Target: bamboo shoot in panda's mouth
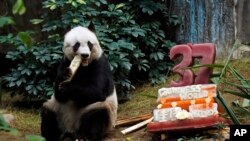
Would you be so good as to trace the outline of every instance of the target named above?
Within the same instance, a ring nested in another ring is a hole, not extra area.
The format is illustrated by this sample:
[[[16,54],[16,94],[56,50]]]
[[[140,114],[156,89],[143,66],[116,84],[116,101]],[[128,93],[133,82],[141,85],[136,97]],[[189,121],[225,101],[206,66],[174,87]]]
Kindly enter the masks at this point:
[[[82,62],[82,57],[79,55],[75,55],[77,56],[74,56],[73,60],[72,60],[70,65],[69,68],[71,70],[71,74],[69,78],[67,79],[70,81],[71,81],[77,70],[81,64]]]
[[[76,55],[76,57],[75,55],[69,66],[67,69],[69,69],[69,74],[67,75],[67,79],[61,82],[59,86],[59,89],[62,85],[62,84],[70,82],[74,76],[76,72],[82,63],[82,57],[80,55]]]

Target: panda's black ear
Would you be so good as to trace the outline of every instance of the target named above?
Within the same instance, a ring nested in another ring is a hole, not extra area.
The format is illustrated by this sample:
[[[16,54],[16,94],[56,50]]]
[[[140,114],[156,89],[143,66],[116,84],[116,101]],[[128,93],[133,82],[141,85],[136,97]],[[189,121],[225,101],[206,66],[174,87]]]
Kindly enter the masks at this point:
[[[95,33],[96,33],[95,26],[93,22],[90,22],[90,26],[89,24],[88,29]]]

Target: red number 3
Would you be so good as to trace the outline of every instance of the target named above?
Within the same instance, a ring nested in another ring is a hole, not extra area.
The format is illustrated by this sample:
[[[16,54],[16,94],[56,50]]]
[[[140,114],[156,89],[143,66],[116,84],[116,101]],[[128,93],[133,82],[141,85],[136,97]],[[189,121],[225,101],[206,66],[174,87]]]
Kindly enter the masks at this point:
[[[180,56],[182,56],[181,61],[181,62],[173,67],[172,71],[180,75],[180,80],[176,81],[172,81],[170,85],[173,87],[190,85],[197,84],[205,84],[209,83],[209,77],[210,77],[212,73],[212,69],[207,67],[201,67],[197,73],[198,74],[194,74],[192,70],[188,69],[185,69],[185,67],[189,67],[193,65],[194,63],[195,58],[196,58],[200,59],[200,63],[203,64],[212,64],[214,63],[216,51],[215,50],[215,45],[211,43],[206,43],[202,44],[197,44],[191,45],[193,44],[181,45],[177,45],[171,48],[170,53],[170,58],[171,60],[175,60]]]

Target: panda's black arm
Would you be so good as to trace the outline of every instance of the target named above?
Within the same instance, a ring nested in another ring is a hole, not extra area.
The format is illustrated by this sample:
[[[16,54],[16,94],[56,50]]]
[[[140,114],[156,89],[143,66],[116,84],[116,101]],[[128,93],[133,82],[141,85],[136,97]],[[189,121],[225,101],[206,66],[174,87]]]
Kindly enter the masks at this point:
[[[88,105],[95,102],[100,101],[104,101],[106,97],[105,94],[106,96],[106,94],[102,92],[101,88],[97,88],[99,87],[94,85],[90,85],[87,87],[80,87],[82,86],[77,87],[75,84],[73,87],[71,87],[73,90],[72,95],[70,95],[70,99],[71,99],[79,105],[83,106]]]
[[[67,69],[70,64],[70,61],[68,59],[64,58],[63,58],[59,66],[57,71],[57,75],[55,79],[54,89],[55,95],[58,101],[61,102],[66,102],[68,99],[68,97],[66,93],[62,93],[59,91],[59,87],[60,83],[67,79],[69,77],[67,77],[69,73],[69,70]]]
[[[62,60],[57,70],[57,75],[55,81],[55,83],[59,83],[67,79],[69,74],[69,70],[68,67],[70,64],[72,62],[65,58],[62,58]]]
[[[78,104],[88,105],[88,104],[99,101],[104,101],[106,98],[108,96],[113,92],[114,88],[114,86],[110,69],[106,59],[104,55],[101,56],[98,61],[94,61],[87,67],[83,67],[79,68],[72,81],[63,85],[59,90],[59,86],[62,81],[66,79],[62,78],[67,75],[67,71],[65,75],[65,72],[70,63],[70,62],[63,63],[60,65],[57,78],[55,82],[55,95],[56,99],[60,102],[65,102],[69,100],[73,100],[74,101]]]
[[[97,66],[100,68],[91,69],[91,71],[84,72],[86,71],[82,70],[78,70],[84,73],[77,73],[71,82],[61,85],[61,88],[59,88],[60,83],[64,80],[63,79],[59,77],[55,83],[55,98],[60,102],[65,102],[69,100],[72,100],[81,106],[85,106],[92,103],[99,101],[104,101],[108,95],[112,93],[114,88],[113,83],[112,77],[109,71],[107,71],[107,67],[101,66]]]
[[[59,92],[55,94],[57,100],[61,102],[64,102],[68,100],[73,100],[77,105],[81,106],[85,106],[98,101],[104,101],[111,90],[106,89],[104,88],[105,86],[103,85],[106,85],[111,82],[102,83],[104,82],[100,83],[100,79],[99,81],[91,82],[89,82],[83,85],[80,83],[68,83],[62,86],[63,88],[57,91]]]

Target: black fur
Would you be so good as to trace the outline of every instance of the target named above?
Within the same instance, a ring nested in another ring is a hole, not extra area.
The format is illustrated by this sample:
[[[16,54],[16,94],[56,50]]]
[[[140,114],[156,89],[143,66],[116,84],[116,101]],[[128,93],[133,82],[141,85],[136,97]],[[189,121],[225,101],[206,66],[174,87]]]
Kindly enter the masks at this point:
[[[80,135],[79,139],[85,137],[91,141],[98,141],[102,139],[105,135],[107,130],[108,125],[110,122],[110,121],[107,109],[96,109],[98,110],[93,110],[84,115],[81,119],[82,122],[79,131],[78,135]]]
[[[58,141],[60,137],[60,135],[63,133],[59,130],[58,125],[58,123],[56,117],[56,113],[48,109],[43,107],[41,111],[41,118],[42,116],[41,125],[41,135],[45,137],[47,141]]]
[[[93,47],[93,45],[89,40],[88,42],[88,46],[91,51]]]
[[[80,46],[80,43],[78,41],[73,47],[73,51],[76,52]]]
[[[88,66],[80,66],[72,80],[69,82],[61,84],[61,82],[67,79],[70,72],[68,68],[71,62],[66,57],[62,60],[60,65],[58,69],[58,73],[56,77],[54,89],[55,93],[54,95],[56,100],[62,105],[69,101],[73,101],[76,106],[76,109],[83,109],[87,106],[93,103],[98,102],[105,101],[107,97],[113,93],[115,87],[113,82],[112,75],[109,65],[106,58],[103,53],[97,60],[93,60]],[[41,115],[42,120],[41,127],[42,136],[44,136],[47,141],[75,141],[75,139],[80,139],[94,141],[100,141],[104,137],[108,127],[112,124],[110,120],[110,114],[108,110],[104,108],[100,109],[95,109],[88,112],[82,115],[80,119],[80,127],[75,131],[69,133],[66,129],[60,129],[58,125],[61,125],[58,120],[58,111],[53,111],[49,109],[50,107],[44,106],[42,110]],[[66,110],[63,114],[67,114]]]
[[[60,83],[66,79],[67,79],[67,74],[69,73],[68,66],[70,65],[70,61],[65,58],[63,60],[58,70],[58,74],[55,81],[55,98],[60,102],[66,102],[69,100],[73,100],[78,106],[83,107],[90,104],[94,103],[98,101],[104,101],[108,96],[112,94],[114,87],[112,76],[107,60],[104,54],[102,54],[102,55],[98,60],[94,60],[87,66],[80,66],[78,70],[73,78],[70,83],[63,84],[60,89]]]

